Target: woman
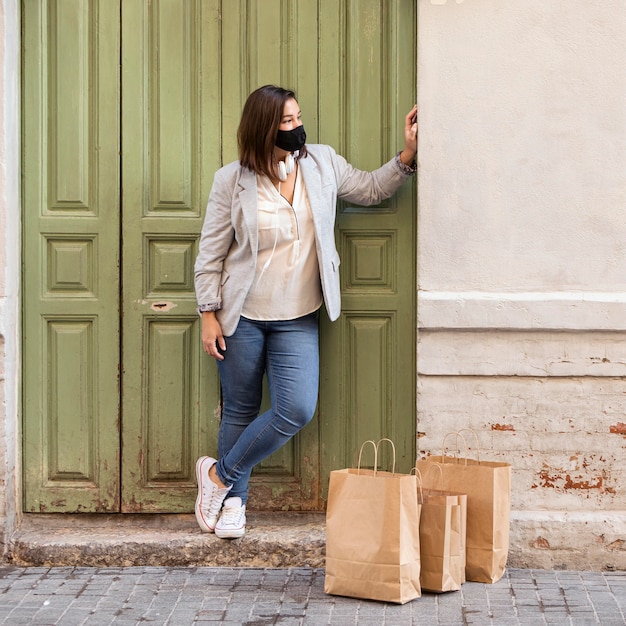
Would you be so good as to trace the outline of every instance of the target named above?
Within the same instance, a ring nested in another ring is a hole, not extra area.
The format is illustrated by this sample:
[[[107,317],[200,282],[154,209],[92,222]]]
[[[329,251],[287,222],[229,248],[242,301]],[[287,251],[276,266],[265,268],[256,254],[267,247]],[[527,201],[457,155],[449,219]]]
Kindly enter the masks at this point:
[[[267,84],[253,92],[246,101],[238,130],[239,159],[215,172],[195,267],[195,289],[202,320],[203,349],[217,360],[223,403],[218,439],[218,460],[207,456],[199,457],[196,466],[198,489],[195,511],[200,528],[223,538],[243,537],[245,530],[245,510],[251,468],[280,448],[312,419],[317,404],[319,368],[317,312],[324,301],[331,321],[338,318],[340,310],[339,260],[334,238],[336,202],[339,197],[361,205],[373,205],[392,195],[414,172],[417,143],[416,106],[405,117],[405,148],[393,159],[372,173],[355,169],[327,145],[305,145],[306,136],[294,92]],[[272,408],[259,415],[264,372],[268,378]]]

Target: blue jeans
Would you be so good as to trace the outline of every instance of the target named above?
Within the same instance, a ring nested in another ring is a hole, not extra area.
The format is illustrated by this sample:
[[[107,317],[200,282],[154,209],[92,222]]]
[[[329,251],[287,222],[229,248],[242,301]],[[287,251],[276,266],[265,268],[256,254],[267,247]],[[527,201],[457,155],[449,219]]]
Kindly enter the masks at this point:
[[[241,317],[235,333],[227,338],[223,361],[217,361],[222,391],[223,408],[218,436],[218,451],[219,459],[216,469],[217,475],[225,485],[233,485],[228,497],[240,496],[245,504],[248,496],[248,483],[253,467],[282,447],[312,419],[317,405],[319,378],[318,313],[313,313],[294,320],[280,321],[256,321]],[[263,372],[267,373],[272,408],[259,415],[262,398]]]

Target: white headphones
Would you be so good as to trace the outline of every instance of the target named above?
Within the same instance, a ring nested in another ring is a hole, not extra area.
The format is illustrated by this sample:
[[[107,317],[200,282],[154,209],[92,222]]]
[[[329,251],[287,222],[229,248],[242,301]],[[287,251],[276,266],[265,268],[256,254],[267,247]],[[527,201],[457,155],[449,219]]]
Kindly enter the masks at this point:
[[[287,175],[293,172],[295,167],[295,162],[294,155],[288,154],[284,161],[279,161],[277,166],[278,168],[278,177],[280,181],[284,181],[287,179]],[[295,156],[299,155],[296,151]]]

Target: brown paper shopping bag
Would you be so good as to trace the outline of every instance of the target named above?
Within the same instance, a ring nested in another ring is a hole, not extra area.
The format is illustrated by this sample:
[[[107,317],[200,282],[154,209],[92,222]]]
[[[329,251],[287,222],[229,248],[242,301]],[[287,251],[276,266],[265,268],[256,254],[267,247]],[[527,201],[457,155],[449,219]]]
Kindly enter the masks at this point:
[[[462,527],[461,518],[461,508],[458,495],[449,495],[441,491],[425,489],[422,493],[421,503],[422,507],[420,521],[420,552],[421,566],[420,581],[422,589],[435,592],[458,591],[465,579],[464,566],[461,550],[462,543],[461,538]]]
[[[511,467],[508,463],[481,460],[477,451],[477,459],[461,458],[454,456],[432,456],[416,462],[416,468],[422,473],[424,488],[436,487],[436,475],[427,471],[433,463],[441,464],[443,472],[443,486],[445,490],[467,494],[466,578],[469,581],[493,583],[502,577],[506,566],[509,544],[510,505],[511,497]]]
[[[324,589],[325,593],[398,603],[402,604],[420,596],[420,560],[419,529],[420,507],[418,503],[416,476],[378,470],[378,446],[382,440],[377,443],[366,441],[361,448],[358,467],[331,471],[326,519],[326,568]],[[374,445],[374,470],[361,469],[361,454],[366,444]]]
[[[467,494],[453,492],[448,490],[444,490],[443,477],[443,469],[439,463],[433,462],[429,467],[429,472],[435,471],[435,481],[430,480],[426,483],[432,488],[442,495],[456,496],[460,510],[460,544],[461,584],[466,581],[465,569],[466,567],[466,548],[467,526]],[[421,476],[418,470],[416,469],[421,485]]]
[[[420,580],[422,590],[442,592],[459,590],[465,581],[465,555],[467,500],[466,494],[459,494],[438,489],[424,489],[419,487],[419,500],[422,505],[420,520],[420,549],[421,569]],[[442,469],[436,463],[429,470],[437,468],[442,477]],[[419,483],[421,484],[421,477],[417,471]]]

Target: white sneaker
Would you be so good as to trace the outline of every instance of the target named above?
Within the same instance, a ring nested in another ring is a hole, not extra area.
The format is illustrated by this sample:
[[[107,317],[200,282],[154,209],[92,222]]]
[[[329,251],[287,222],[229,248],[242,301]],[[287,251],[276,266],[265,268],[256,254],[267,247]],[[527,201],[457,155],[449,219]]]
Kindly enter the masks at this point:
[[[224,488],[220,488],[210,479],[208,474],[209,470],[218,460],[207,456],[202,456],[197,460],[196,467],[196,474],[198,486],[198,494],[195,505],[195,513],[198,524],[203,532],[213,532],[217,523],[220,510],[223,502],[231,487]]]
[[[245,532],[246,520],[245,512],[246,506],[242,502],[241,497],[231,497],[225,499],[220,518],[215,527],[215,535],[220,538],[238,538],[244,536]]]

